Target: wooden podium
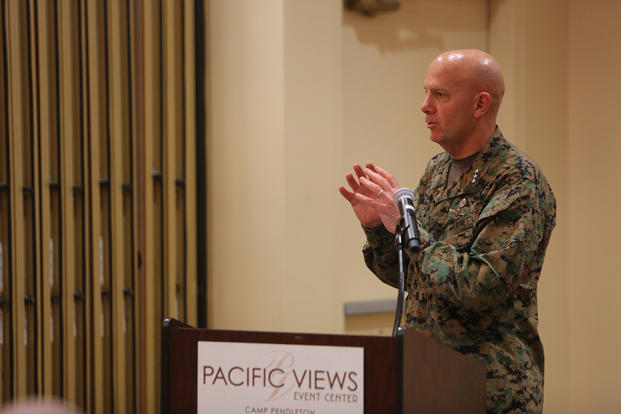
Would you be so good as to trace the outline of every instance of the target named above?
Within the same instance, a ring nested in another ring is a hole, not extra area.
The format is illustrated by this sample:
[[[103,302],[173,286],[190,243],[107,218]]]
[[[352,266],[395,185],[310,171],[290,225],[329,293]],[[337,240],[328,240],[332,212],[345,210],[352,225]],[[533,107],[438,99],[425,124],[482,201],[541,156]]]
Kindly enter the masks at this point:
[[[197,350],[199,341],[310,345],[364,347],[364,412],[371,414],[396,413],[457,413],[462,414],[486,412],[486,371],[481,364],[413,330],[406,330],[404,334],[394,337],[283,333],[213,330],[193,328],[173,319],[166,319],[163,324],[162,345],[162,384],[161,405],[162,413],[197,413]]]

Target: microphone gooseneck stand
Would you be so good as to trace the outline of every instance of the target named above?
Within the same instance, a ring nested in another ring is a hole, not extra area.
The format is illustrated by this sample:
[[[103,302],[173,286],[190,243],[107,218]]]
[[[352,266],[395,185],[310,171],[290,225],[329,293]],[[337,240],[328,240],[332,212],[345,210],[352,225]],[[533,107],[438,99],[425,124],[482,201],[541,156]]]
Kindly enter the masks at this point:
[[[397,303],[392,335],[394,337],[401,333],[400,324],[403,312],[406,270],[404,264],[404,251],[407,247],[412,252],[416,252],[420,250],[418,239],[418,228],[414,229],[416,237],[413,241],[409,241],[409,247],[402,241],[407,238],[408,227],[405,225],[405,221],[402,216],[397,225],[395,235],[395,243],[398,255],[399,267],[399,281]],[[414,226],[418,225],[413,211],[409,211],[405,214],[412,214]]]
[[[404,257],[404,246],[402,242],[402,233],[400,229],[402,221],[401,219],[396,230],[395,241],[398,254],[399,268],[399,281],[397,303],[392,335],[394,337],[396,337],[399,331],[399,326],[402,318],[404,301],[405,273],[403,255]]]

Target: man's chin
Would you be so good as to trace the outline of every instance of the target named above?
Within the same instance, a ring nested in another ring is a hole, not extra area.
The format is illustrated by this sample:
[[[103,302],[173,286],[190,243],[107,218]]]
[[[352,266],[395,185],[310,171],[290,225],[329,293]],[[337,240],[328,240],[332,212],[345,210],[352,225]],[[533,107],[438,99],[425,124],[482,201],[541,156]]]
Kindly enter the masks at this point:
[[[431,131],[429,136],[430,140],[436,143],[440,143],[442,141],[442,137],[440,134],[436,133],[433,131]]]

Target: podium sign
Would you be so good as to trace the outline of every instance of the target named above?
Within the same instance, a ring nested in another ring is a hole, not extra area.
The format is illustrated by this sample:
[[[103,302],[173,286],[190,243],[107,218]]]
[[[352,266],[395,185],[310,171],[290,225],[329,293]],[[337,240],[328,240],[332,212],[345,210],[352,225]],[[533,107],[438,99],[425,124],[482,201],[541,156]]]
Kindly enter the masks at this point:
[[[162,414],[227,413],[260,414],[402,413],[429,414],[482,414],[486,412],[486,371],[483,365],[411,329],[396,337],[385,337],[292,333],[235,331],[197,329],[168,318],[162,326],[162,387],[161,400]]]
[[[197,341],[197,413],[225,412],[230,413],[240,413],[287,414],[291,413],[354,414],[364,414],[364,347],[254,343],[205,341]]]

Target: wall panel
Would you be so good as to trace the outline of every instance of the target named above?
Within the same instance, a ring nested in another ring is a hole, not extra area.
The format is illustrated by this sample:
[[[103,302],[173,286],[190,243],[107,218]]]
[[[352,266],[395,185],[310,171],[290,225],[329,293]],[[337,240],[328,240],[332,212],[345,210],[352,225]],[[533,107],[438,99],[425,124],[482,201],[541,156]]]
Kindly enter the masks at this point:
[[[112,323],[113,352],[114,356],[113,380],[115,385],[114,412],[123,413],[133,411],[134,380],[133,371],[133,350],[132,341],[127,339],[133,337],[133,332],[128,330],[128,319],[133,320],[133,302],[132,298],[133,278],[132,254],[133,250],[132,236],[133,232],[132,209],[132,191],[131,158],[132,154],[130,94],[126,93],[129,89],[128,16],[127,3],[121,0],[110,0],[108,4],[109,25],[108,30],[108,51],[109,69],[108,73],[110,116],[110,178],[111,240],[115,241],[111,244],[112,266],[111,283],[113,308]]]
[[[90,228],[88,242],[90,261],[90,288],[87,295],[89,306],[91,363],[89,372],[92,378],[89,388],[88,408],[92,412],[104,412],[104,395],[108,394],[109,387],[104,386],[106,376],[100,375],[104,369],[103,312],[101,291],[104,278],[104,245],[102,236],[101,199],[100,179],[102,175],[100,168],[100,154],[107,135],[107,116],[105,72],[105,25],[101,18],[104,14],[104,3],[96,0],[86,2],[86,74],[86,82],[85,111],[87,115],[87,127],[86,132],[89,138],[87,145],[88,184],[88,207],[90,219]]]
[[[0,2],[0,19],[2,23],[0,33],[0,149],[0,401],[5,401],[12,395],[11,366],[12,356],[12,332],[11,281],[11,254],[10,249],[11,230],[10,187],[9,140],[7,111],[8,93],[8,86],[6,72],[7,59],[6,55],[5,2]]]
[[[37,49],[36,61],[37,61],[35,77],[38,82],[37,106],[38,116],[37,126],[39,147],[39,182],[43,184],[39,191],[40,206],[40,229],[39,234],[42,260],[40,261],[41,301],[40,306],[41,314],[49,316],[41,325],[41,381],[44,392],[54,393],[53,386],[63,384],[59,381],[60,367],[56,366],[61,360],[58,355],[59,347],[54,347],[54,321],[61,322],[58,318],[59,307],[52,304],[54,282],[58,285],[59,256],[58,221],[57,215],[59,198],[58,189],[59,182],[58,159],[59,126],[58,99],[58,84],[56,27],[56,14],[49,1],[32,8],[37,24],[36,37]],[[60,297],[56,288],[56,297]],[[59,394],[57,389],[55,395]]]
[[[197,136],[197,105],[196,64],[195,17],[196,9],[194,0],[185,0],[183,4],[183,30],[182,35],[183,43],[178,46],[183,54],[184,76],[183,95],[183,125],[184,145],[181,149],[184,158],[180,166],[183,170],[185,211],[179,216],[184,218],[184,222],[177,225],[185,232],[183,250],[180,254],[184,256],[184,270],[185,304],[181,318],[185,320],[192,326],[196,326],[198,321],[197,302],[198,289],[197,282],[197,254],[198,250],[197,227],[197,177],[198,173],[196,159],[197,149],[196,140],[192,138]]]
[[[142,176],[145,207],[148,203],[152,208],[144,208],[143,246],[144,252],[143,269],[141,269],[141,285],[144,295],[140,298],[143,305],[140,313],[147,319],[142,326],[139,347],[142,351],[140,363],[141,375],[145,380],[142,385],[142,395],[139,402],[142,412],[153,412],[158,402],[142,396],[153,395],[161,387],[157,374],[160,369],[160,361],[156,358],[157,350],[150,346],[150,342],[160,343],[160,324],[156,318],[148,318],[148,314],[163,317],[162,304],[162,296],[163,282],[162,273],[164,269],[162,250],[162,206],[161,117],[161,73],[158,69],[161,65],[161,45],[160,30],[161,3],[157,1],[145,1],[143,11],[140,37],[143,41],[143,55],[138,57],[143,63],[142,78],[138,80],[139,91],[138,98],[143,95],[143,117],[141,125],[144,136],[143,156],[144,161],[138,174]]]
[[[9,242],[12,256],[11,286],[12,290],[12,318],[13,361],[12,378],[5,375],[4,381],[13,380],[13,394],[20,397],[37,392],[39,387],[37,372],[37,300],[35,256],[36,249],[35,236],[35,196],[34,163],[32,125],[32,104],[30,68],[29,20],[28,3],[15,0],[4,2],[4,20],[7,42],[7,77],[8,107],[9,159],[11,180],[10,184],[11,210],[11,238]]]

